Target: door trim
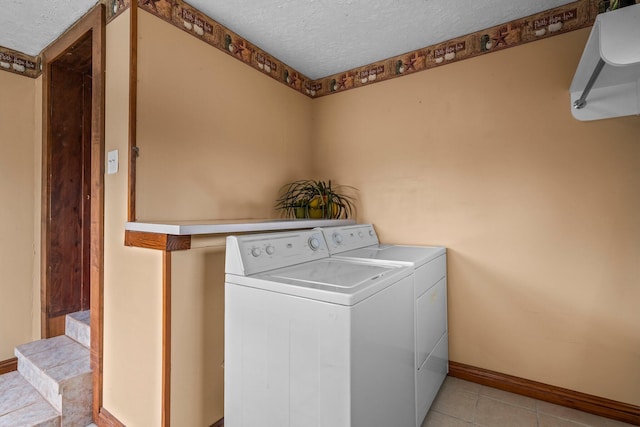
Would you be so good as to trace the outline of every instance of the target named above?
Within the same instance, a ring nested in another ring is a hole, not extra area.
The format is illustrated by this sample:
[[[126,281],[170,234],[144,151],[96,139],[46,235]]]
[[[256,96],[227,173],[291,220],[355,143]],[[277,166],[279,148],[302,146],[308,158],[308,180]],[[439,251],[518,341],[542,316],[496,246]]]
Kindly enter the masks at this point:
[[[104,198],[105,96],[105,14],[104,4],[98,4],[58,39],[45,49],[42,54],[43,74],[43,114],[42,121],[43,129],[42,154],[41,261],[41,300],[46,304],[46,266],[48,237],[47,219],[49,215],[49,199],[50,191],[48,153],[51,136],[49,119],[49,110],[51,64],[86,34],[92,32],[92,95],[91,118],[91,190],[90,273],[91,292],[90,299],[91,321],[91,340],[90,357],[93,374],[93,416],[97,421],[102,402],[103,342],[103,291],[104,237]],[[42,336],[47,337],[46,320],[42,317]]]
[[[137,4],[133,4],[130,8],[130,52],[129,65],[130,69],[129,80],[129,118],[128,141],[128,152],[129,166],[128,181],[127,204],[127,221],[136,221],[136,166],[138,153],[137,140],[137,65],[138,39],[138,8]]]

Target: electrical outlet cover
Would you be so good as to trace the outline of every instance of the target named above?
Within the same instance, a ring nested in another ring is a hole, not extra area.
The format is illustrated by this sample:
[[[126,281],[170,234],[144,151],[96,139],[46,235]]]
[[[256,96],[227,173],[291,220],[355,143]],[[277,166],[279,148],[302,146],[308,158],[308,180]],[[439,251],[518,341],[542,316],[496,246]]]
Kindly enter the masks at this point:
[[[107,161],[107,174],[113,174],[117,173],[118,169],[118,150],[113,150],[108,152]]]

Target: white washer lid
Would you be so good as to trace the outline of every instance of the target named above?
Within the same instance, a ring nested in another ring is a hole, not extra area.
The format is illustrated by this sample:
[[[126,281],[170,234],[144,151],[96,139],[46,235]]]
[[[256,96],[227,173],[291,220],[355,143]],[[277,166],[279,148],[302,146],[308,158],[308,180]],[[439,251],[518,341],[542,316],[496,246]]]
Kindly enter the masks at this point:
[[[376,264],[340,259],[323,258],[319,260],[248,276],[227,275],[226,282],[322,301],[349,306],[353,305],[371,296],[411,274],[411,268],[389,264]]]
[[[344,252],[333,256],[337,258],[359,259],[384,262],[395,262],[414,267],[418,267],[439,256],[446,253],[446,248],[438,246],[410,246],[381,244]]]

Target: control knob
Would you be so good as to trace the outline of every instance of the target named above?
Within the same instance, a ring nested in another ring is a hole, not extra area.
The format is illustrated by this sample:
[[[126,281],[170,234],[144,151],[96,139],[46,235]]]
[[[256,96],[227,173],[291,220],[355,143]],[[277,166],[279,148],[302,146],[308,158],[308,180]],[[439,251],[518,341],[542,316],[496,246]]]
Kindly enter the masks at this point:
[[[319,249],[321,245],[319,239],[315,236],[313,236],[309,238],[308,243],[310,248],[314,251],[318,250]]]
[[[255,247],[251,249],[251,254],[255,257],[256,257],[260,256],[262,252],[260,248],[256,247]]]
[[[337,233],[333,233],[332,238],[334,242],[335,243],[339,245],[343,242],[343,236],[339,233],[335,232]]]
[[[271,245],[268,245],[265,249],[266,253],[269,255],[273,255],[275,251],[275,247]]]

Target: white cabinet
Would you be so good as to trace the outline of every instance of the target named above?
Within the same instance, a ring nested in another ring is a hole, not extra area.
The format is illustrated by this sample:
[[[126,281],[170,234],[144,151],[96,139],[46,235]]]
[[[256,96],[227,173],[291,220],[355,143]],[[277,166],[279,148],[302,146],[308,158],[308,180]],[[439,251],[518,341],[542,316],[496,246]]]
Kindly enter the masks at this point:
[[[448,372],[448,344],[446,254],[444,254],[416,269],[414,276],[415,319],[415,348],[416,376],[416,411],[417,427],[421,425],[438,391]]]

